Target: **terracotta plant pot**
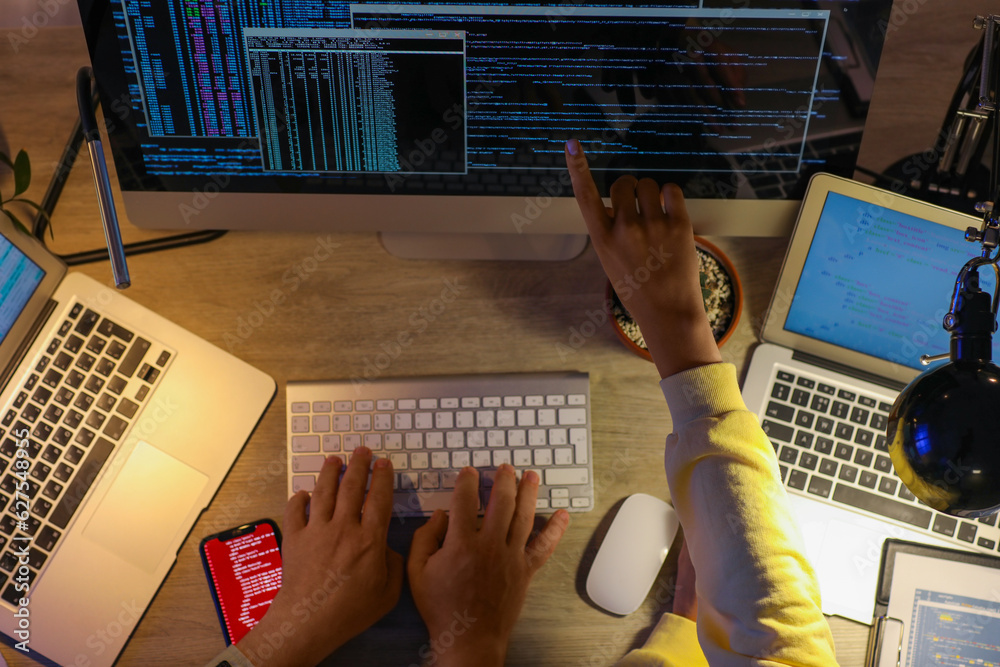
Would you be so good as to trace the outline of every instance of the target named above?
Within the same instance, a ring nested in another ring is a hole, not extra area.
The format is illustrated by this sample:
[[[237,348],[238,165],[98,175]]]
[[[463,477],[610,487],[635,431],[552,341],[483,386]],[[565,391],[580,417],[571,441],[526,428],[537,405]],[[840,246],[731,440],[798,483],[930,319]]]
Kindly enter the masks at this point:
[[[735,268],[726,255],[714,245],[703,239],[695,236],[696,248],[699,258],[701,285],[708,315],[717,344],[721,346],[731,335],[738,323],[742,310],[742,286]],[[629,349],[647,360],[652,360],[638,327],[618,298],[609,282],[607,286],[607,302],[611,311],[609,315],[618,336]]]

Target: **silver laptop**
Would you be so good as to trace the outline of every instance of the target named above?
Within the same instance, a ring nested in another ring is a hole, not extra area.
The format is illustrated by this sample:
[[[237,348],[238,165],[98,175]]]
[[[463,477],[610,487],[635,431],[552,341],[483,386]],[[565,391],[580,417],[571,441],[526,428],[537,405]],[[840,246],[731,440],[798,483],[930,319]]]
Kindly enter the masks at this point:
[[[887,450],[884,426],[898,392],[922,371],[919,356],[949,351],[949,336],[941,327],[958,271],[980,248],[964,240],[964,229],[980,225],[981,220],[844,179],[820,173],[811,180],[765,322],[760,346],[754,351],[742,392],[749,409],[756,412],[777,453],[780,470],[804,536],[807,553],[819,576],[824,611],[867,623],[871,622],[882,543],[887,536],[997,555],[1000,535],[995,516],[979,520],[958,519],[932,510],[915,499],[895,475]],[[992,276],[984,275],[984,289],[993,289]]]
[[[86,276],[67,273],[65,265],[29,237],[7,226],[0,237],[0,528],[0,628],[7,643],[61,665],[111,665],[118,656],[174,562],[176,554],[200,513],[206,508],[274,395],[276,385],[270,377]]]

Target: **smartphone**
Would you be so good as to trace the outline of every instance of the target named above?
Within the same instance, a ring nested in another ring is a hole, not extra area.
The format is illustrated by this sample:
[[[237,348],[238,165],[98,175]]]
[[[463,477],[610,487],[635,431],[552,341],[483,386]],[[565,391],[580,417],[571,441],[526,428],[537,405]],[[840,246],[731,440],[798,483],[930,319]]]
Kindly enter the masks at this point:
[[[200,545],[200,553],[227,645],[239,642],[263,617],[280,587],[282,578],[282,564],[280,552],[280,531],[271,519],[263,519],[227,530],[203,539]]]

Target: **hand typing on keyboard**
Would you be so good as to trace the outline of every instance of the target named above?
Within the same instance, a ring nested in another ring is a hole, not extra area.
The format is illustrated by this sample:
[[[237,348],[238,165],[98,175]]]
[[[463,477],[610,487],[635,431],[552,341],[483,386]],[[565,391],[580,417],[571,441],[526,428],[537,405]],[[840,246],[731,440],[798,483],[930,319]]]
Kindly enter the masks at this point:
[[[668,183],[661,188],[650,178],[639,180],[629,175],[620,177],[611,187],[612,209],[606,209],[591,175],[586,156],[576,139],[567,144],[566,158],[575,194],[594,246],[603,267],[618,295],[639,326],[658,370],[664,378],[684,370],[722,360],[706,315],[699,281],[698,264],[692,229],[680,187]]]
[[[390,459],[381,457],[372,465],[372,452],[363,446],[355,449],[343,477],[338,481],[344,463],[336,455],[326,459],[312,494],[300,490],[289,500],[284,516],[283,585],[261,622],[239,642],[239,650],[258,667],[276,667],[314,665],[385,615],[397,602],[402,585],[403,557],[388,548],[386,539],[392,511],[393,471]],[[451,632],[456,641],[437,657],[437,665],[461,664],[502,665],[510,634],[522,607],[529,582],[554,551],[570,520],[566,510],[558,510],[530,543],[539,483],[536,472],[526,471],[518,485],[512,465],[499,466],[481,528],[477,528],[479,495],[478,472],[466,467],[458,475],[449,515],[440,509],[415,533],[408,566],[413,596],[430,633],[432,651],[443,632]],[[369,467],[371,471],[370,491],[365,495]]]
[[[478,473],[474,468],[464,468],[458,475],[449,515],[440,509],[415,533],[408,562],[408,572],[412,594],[418,609],[428,628],[435,665],[503,665],[510,635],[523,605],[530,580],[551,556],[570,522],[568,511],[560,510],[552,515],[540,533],[529,542],[532,530],[539,479],[533,471],[526,471],[518,485],[514,468],[505,464],[497,469],[491,495],[481,527],[477,529]],[[439,637],[454,636],[454,644],[438,651]]]
[[[239,642],[239,649],[257,666],[314,665],[350,639],[365,630],[395,606],[401,590],[403,574],[403,557],[386,546],[392,506],[392,466],[388,459],[379,459],[373,467],[370,491],[366,496],[365,489],[372,456],[368,449],[361,447],[355,451],[342,479],[338,480],[343,464],[338,457],[327,458],[311,495],[301,490],[289,500],[284,514],[283,573],[282,587],[261,622]]]

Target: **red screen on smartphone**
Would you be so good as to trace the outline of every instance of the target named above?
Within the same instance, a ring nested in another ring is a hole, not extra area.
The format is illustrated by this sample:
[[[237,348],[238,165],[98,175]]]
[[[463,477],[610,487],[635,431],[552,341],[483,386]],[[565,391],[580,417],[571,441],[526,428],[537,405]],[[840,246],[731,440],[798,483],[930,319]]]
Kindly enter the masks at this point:
[[[222,541],[218,537],[205,541],[203,548],[204,559],[215,589],[219,609],[229,642],[235,645],[264,615],[281,585],[282,566],[279,546],[273,527],[262,522],[251,532]]]

